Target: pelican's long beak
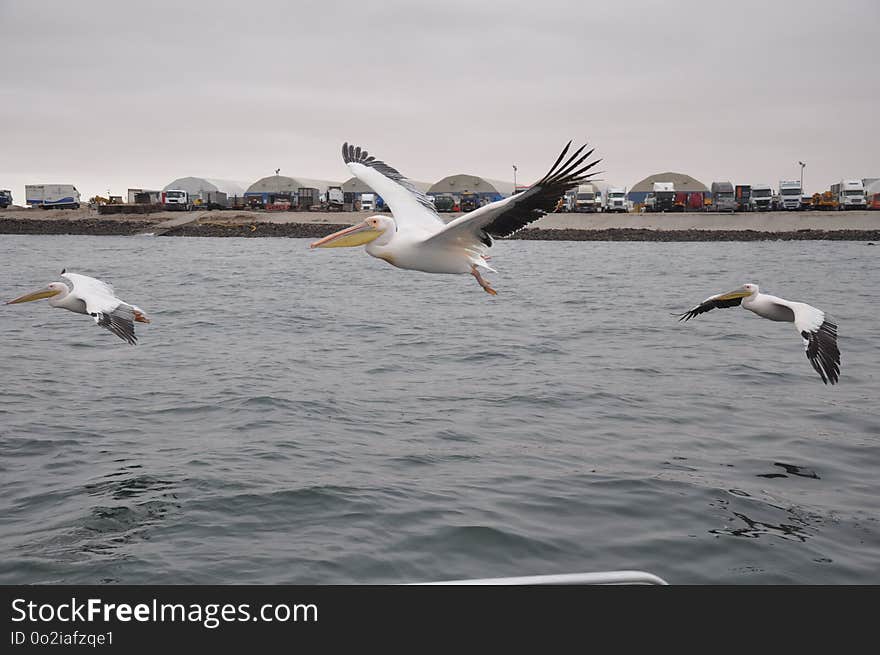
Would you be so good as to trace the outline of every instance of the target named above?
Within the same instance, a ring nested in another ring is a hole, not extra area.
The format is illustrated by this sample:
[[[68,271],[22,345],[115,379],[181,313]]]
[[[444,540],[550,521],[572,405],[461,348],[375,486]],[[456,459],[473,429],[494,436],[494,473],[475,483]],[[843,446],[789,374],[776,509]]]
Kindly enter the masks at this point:
[[[382,234],[382,231],[376,229],[366,221],[360,223],[327,236],[310,244],[310,248],[351,247],[363,245],[372,241]]]
[[[740,298],[744,298],[752,294],[751,292],[744,290],[735,290],[737,291],[732,291],[725,294],[715,299],[718,300],[732,300]]]
[[[16,304],[38,300],[51,297],[58,295],[61,291],[54,289],[46,288],[29,293],[14,299],[6,302],[5,304]]]

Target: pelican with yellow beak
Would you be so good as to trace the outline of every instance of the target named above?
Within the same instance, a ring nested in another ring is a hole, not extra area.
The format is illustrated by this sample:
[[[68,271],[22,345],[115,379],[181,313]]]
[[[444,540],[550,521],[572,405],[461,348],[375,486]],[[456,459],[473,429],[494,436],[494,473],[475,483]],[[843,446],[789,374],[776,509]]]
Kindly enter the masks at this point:
[[[343,144],[342,151],[343,159],[353,174],[383,198],[392,210],[392,216],[371,216],[362,222],[329,235],[311,244],[311,248],[352,247],[364,245],[367,253],[399,268],[441,274],[471,274],[488,294],[498,294],[481,275],[480,270],[495,272],[487,263],[486,251],[492,244],[492,237],[506,237],[553,211],[567,190],[589,179],[587,171],[599,161],[586,162],[594,150],[583,153],[586,144],[569,156],[570,141],[545,176],[522,192],[478,208],[446,224],[436,212],[430,199],[402,174],[384,162],[377,160],[359,147]]]
[[[6,303],[8,305],[47,299],[50,306],[69,310],[75,313],[91,315],[97,325],[106,329],[132,345],[137,344],[137,338],[134,332],[133,322],[150,323],[149,319],[139,307],[127,303],[117,298],[111,285],[95,278],[62,270],[61,276],[66,281],[49,283],[46,287],[11,300]]]
[[[766,319],[782,322],[792,322],[802,337],[807,357],[813,367],[825,384],[834,384],[838,382],[840,370],[840,354],[837,343],[837,325],[829,320],[824,312],[806,303],[790,301],[771,295],[760,293],[758,285],[749,283],[729,292],[712,296],[683,314],[679,315],[679,320],[687,321],[694,317],[717,308],[727,308],[740,306]]]

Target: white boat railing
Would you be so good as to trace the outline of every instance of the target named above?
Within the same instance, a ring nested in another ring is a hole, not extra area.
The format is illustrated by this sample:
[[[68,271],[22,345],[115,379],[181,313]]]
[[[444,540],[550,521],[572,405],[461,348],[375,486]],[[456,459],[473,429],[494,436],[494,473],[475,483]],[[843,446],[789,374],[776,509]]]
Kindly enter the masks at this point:
[[[529,576],[455,580],[419,583],[409,583],[417,585],[669,585],[666,581],[656,575],[642,571],[625,570],[621,571],[591,572]]]

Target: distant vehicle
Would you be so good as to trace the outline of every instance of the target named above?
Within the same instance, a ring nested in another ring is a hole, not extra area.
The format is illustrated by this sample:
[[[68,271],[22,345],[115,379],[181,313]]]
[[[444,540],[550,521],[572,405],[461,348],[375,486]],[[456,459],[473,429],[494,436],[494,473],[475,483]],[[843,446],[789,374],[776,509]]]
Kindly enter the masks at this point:
[[[188,211],[192,209],[192,206],[189,194],[186,190],[174,189],[162,191],[161,202],[166,210],[181,211]]]
[[[734,196],[736,203],[736,210],[742,212],[751,211],[751,193],[752,187],[749,185],[736,185],[734,189]]]
[[[344,193],[341,186],[329,186],[322,198],[322,206],[324,206],[327,211],[342,211],[344,204]]]
[[[316,188],[297,188],[297,209],[302,210],[309,211],[313,206],[320,205],[320,191]]]
[[[811,209],[816,210],[838,210],[838,202],[837,197],[830,189],[821,193],[816,193],[812,196]]]
[[[13,204],[12,194],[10,190],[0,190],[0,209],[8,207]]]
[[[687,202],[688,196],[687,192],[680,191],[676,191],[674,195],[673,203],[673,207],[672,211],[681,212],[686,211],[687,207]]]
[[[455,205],[455,200],[453,196],[449,194],[438,194],[433,197],[436,211],[445,213],[452,212]]]
[[[189,200],[190,204],[193,209],[206,209],[210,210],[219,209],[225,209],[228,205],[226,193],[217,191],[200,191],[194,194],[190,194]]]
[[[781,180],[779,184],[779,204],[778,208],[786,211],[797,210],[801,210],[801,201],[802,191],[800,182],[796,180],[792,181]]]
[[[60,184],[44,184],[42,185],[26,185],[25,189],[26,197],[26,204],[33,206],[38,206],[44,209],[54,208],[71,209],[78,209],[80,206],[80,194],[74,185]]]
[[[840,182],[831,186],[831,193],[837,197],[838,210],[853,209],[865,209],[867,205],[866,191],[862,180],[841,180]]]
[[[654,182],[652,192],[648,194],[645,205],[646,211],[653,212],[665,212],[672,211],[673,207],[675,192],[673,182]]]
[[[771,210],[771,206],[773,194],[772,188],[766,184],[756,184],[751,186],[750,206],[752,211],[767,211]]]
[[[801,200],[801,210],[808,210],[812,209],[813,202],[813,198],[808,195],[802,195]]]
[[[734,196],[734,186],[729,182],[713,182],[711,186],[711,191],[713,202],[711,209],[716,212],[728,211],[732,213],[736,210],[736,200]]]
[[[606,190],[603,210],[607,212],[627,213],[626,198],[626,192],[625,188],[611,187]]]
[[[592,184],[579,185],[574,195],[574,204],[572,211],[576,212],[591,213],[595,213],[601,210],[601,195]]]
[[[361,193],[360,200],[361,211],[367,211],[371,212],[375,210],[375,195],[372,193]]]
[[[687,196],[687,209],[692,210],[701,211],[704,207],[704,196],[702,192],[689,192]]]
[[[466,193],[461,193],[460,202],[460,210],[463,212],[468,212],[477,209],[480,205],[480,199],[478,195],[474,193]]]

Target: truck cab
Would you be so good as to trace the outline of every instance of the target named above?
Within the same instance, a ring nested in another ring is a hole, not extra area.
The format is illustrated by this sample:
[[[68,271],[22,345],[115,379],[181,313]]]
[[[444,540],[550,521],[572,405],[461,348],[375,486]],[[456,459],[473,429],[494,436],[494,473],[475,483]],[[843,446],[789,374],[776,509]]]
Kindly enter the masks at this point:
[[[711,190],[713,201],[712,207],[713,211],[718,212],[726,211],[731,213],[735,211],[737,204],[734,195],[734,186],[728,181],[723,182],[713,182],[711,186]]]
[[[841,180],[840,184],[832,185],[836,190],[838,210],[853,209],[865,209],[867,205],[866,191],[862,180],[858,179],[856,180]]]
[[[0,209],[6,208],[10,206],[13,202],[12,198],[12,194],[10,190],[0,190]]]
[[[781,180],[779,184],[779,209],[790,211],[796,211],[801,209],[801,203],[802,191],[800,182],[796,180],[792,181]]]
[[[651,200],[650,205],[646,197],[646,211],[657,212],[665,212],[673,210],[675,194],[674,185],[672,182],[654,182],[652,192],[648,194]]]
[[[465,192],[461,194],[460,201],[460,210],[463,212],[469,212],[477,209],[480,205],[480,199],[477,194]]]
[[[769,184],[758,184],[752,185],[751,189],[750,206],[752,211],[767,211],[771,210],[771,206],[773,195],[773,191]]]
[[[361,211],[373,212],[375,209],[375,195],[372,193],[361,193],[360,198],[360,203]]]
[[[166,210],[187,211],[191,210],[192,206],[189,194],[186,190],[175,189],[171,189],[162,192],[162,204]]]
[[[749,185],[736,185],[734,191],[734,195],[736,203],[736,211],[746,212],[751,211],[751,193],[752,187]]]
[[[599,195],[595,187],[591,184],[579,185],[574,196],[574,202],[573,211],[577,212],[592,213],[599,211],[600,207]]]
[[[626,200],[626,192],[624,188],[610,187],[606,192],[605,197],[604,212],[613,212],[626,213],[627,211]]]

